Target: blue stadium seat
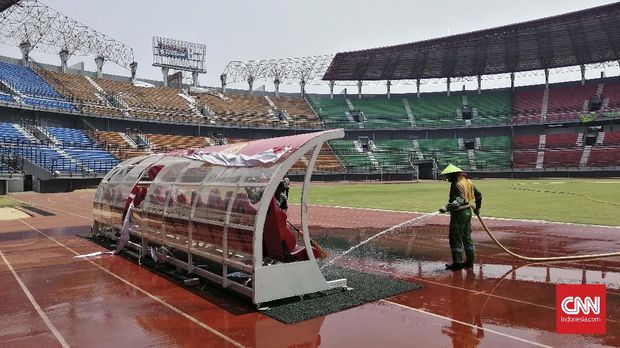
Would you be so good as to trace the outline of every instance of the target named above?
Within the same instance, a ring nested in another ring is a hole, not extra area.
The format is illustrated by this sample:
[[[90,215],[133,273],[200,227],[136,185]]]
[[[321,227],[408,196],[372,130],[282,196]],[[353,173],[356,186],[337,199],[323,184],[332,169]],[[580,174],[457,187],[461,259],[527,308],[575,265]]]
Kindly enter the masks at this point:
[[[0,92],[0,102],[15,102],[14,98],[10,95],[3,93]]]
[[[120,162],[112,155],[108,152],[104,150],[74,150],[66,149],[65,152],[82,163],[86,167],[98,173],[105,173],[111,170],[115,166]]]
[[[0,173],[5,174],[6,174],[12,173],[17,172],[11,168],[3,163],[0,163]]]
[[[78,147],[82,148],[87,147],[92,148],[97,146],[93,141],[83,130],[77,129],[66,128],[48,127],[47,129],[51,135],[52,135],[59,141],[59,145],[63,146]]]
[[[74,105],[68,102],[51,86],[34,71],[28,67],[0,62],[0,80],[11,86],[24,96],[21,101],[25,104],[45,108],[61,109],[72,111],[77,111]],[[0,97],[0,100],[13,101],[4,97]]]
[[[0,143],[28,142],[28,140],[25,135],[20,132],[15,128],[13,124],[9,123],[4,123],[0,122]]]

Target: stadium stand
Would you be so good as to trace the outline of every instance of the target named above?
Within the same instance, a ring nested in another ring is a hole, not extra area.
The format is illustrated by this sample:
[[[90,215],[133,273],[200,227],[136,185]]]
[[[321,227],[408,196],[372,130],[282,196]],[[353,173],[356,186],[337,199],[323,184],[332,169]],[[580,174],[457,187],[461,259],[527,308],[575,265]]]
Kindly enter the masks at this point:
[[[93,79],[106,93],[108,97],[116,100],[120,105],[127,106],[127,111],[131,117],[186,122],[196,122],[197,115],[190,107],[189,102],[178,94],[182,91],[173,88],[155,87],[143,87],[135,86],[131,83],[106,79]]]
[[[62,151],[73,159],[77,161],[83,169],[93,171],[97,173],[105,173],[112,169],[119,161],[109,152],[100,148],[90,137],[85,131],[78,129],[51,127],[46,127],[47,131],[56,146]]]
[[[535,168],[537,160],[537,151],[533,150],[513,150],[513,168]]]
[[[9,103],[15,102],[15,100],[11,95],[0,92],[0,102],[4,102]]]
[[[503,169],[510,168],[511,164],[511,152],[508,150],[494,150],[489,151],[485,150],[475,150],[475,163],[477,169]]]
[[[316,115],[306,100],[301,98],[289,97],[280,96],[282,97],[272,97],[270,98],[277,108],[286,112],[290,117],[289,124],[294,127],[305,128],[320,128],[321,124],[320,120]]]
[[[57,72],[38,68],[37,73],[41,76],[57,90],[64,95],[66,99],[73,101],[81,110],[87,113],[107,115],[118,116],[122,114],[121,110],[113,106],[106,100],[106,96],[101,93],[83,76]]]
[[[557,167],[578,167],[583,152],[583,148],[575,148],[571,149],[549,149],[545,150],[544,159],[544,168]]]
[[[383,171],[410,171],[412,167],[409,161],[410,153],[413,149],[413,144],[410,140],[402,139],[393,139],[389,140],[375,140],[374,143],[376,149],[373,154]]]
[[[364,122],[364,128],[370,128],[384,129],[395,128],[408,128],[412,126],[408,118],[402,98],[396,97],[387,100],[385,96],[378,96],[375,98],[367,98],[350,100],[355,109],[359,109],[363,113],[366,118]]]
[[[572,84],[563,84],[549,89],[548,109],[546,118],[550,121],[559,121],[576,120],[581,112],[588,111],[587,107],[589,99],[597,94],[598,83],[594,82],[588,82],[584,86]]]
[[[29,141],[25,134],[19,131],[15,124],[9,123],[0,122],[0,143],[24,143]]]
[[[13,123],[0,123],[0,131],[2,135],[0,142],[3,154],[9,155],[27,160],[51,173],[56,172],[63,174],[76,174],[97,173],[104,174],[117,164],[118,160],[107,151],[100,148],[83,130],[51,127],[47,128],[36,126],[23,127]],[[39,131],[40,139],[31,132],[33,128]]]
[[[334,99],[330,99],[329,96],[312,95],[308,98],[314,109],[322,120],[326,128],[359,128],[359,125],[349,116],[350,110],[344,96],[334,96]]]
[[[57,144],[61,146],[74,147],[79,147],[90,148],[95,147],[95,143],[93,141],[84,131],[77,129],[65,128],[51,127],[47,127],[48,132],[57,140]]]
[[[620,147],[617,146],[613,147],[602,146],[600,147],[596,146],[593,147],[588,160],[588,165],[595,167],[601,167],[620,166]]]
[[[547,134],[546,139],[545,148],[566,148],[575,147],[577,143],[577,137],[578,139],[576,132],[571,134]]]
[[[488,136],[486,137],[480,137],[481,150],[509,150],[512,148],[511,141],[511,136]]]
[[[603,110],[620,110],[620,81],[617,79],[612,79],[604,81],[604,86],[602,94],[603,102]]]
[[[135,142],[134,142],[127,136],[124,133],[111,131],[97,131],[93,133],[93,137],[102,148],[106,149],[114,155],[117,159],[123,160],[152,153],[149,149],[144,148],[140,149]]]
[[[340,159],[349,171],[356,172],[374,170],[375,166],[366,153],[358,151],[353,141],[349,140],[333,140],[329,142],[329,146]]]
[[[343,172],[344,168],[341,162],[336,156],[329,145],[330,144],[324,143],[316,161],[315,170],[319,172]]]
[[[5,174],[11,173],[15,173],[16,171],[16,170],[3,163],[0,162],[0,173]]]
[[[152,150],[157,151],[165,151],[188,148],[192,147],[201,148],[213,145],[210,139],[205,137],[201,137],[178,135],[149,134],[145,134],[147,138]]]
[[[510,91],[485,91],[481,94],[468,94],[467,97],[468,103],[474,110],[475,114],[471,121],[474,125],[490,125],[507,124],[511,122],[512,108],[512,97]]]
[[[537,149],[539,146],[539,142],[540,136],[538,135],[515,135],[513,138],[513,148],[516,149]]]
[[[603,145],[620,145],[620,131],[612,131],[608,132],[605,132],[604,136]]]
[[[0,83],[20,94],[21,102],[25,104],[43,108],[49,108],[66,110],[71,111],[75,111],[74,105],[65,101],[59,93],[36,73],[28,67],[0,62]]]
[[[451,127],[465,124],[464,119],[457,117],[457,110],[462,109],[463,105],[463,99],[461,95],[452,94],[450,97],[442,93],[434,93],[432,94],[426,94],[418,98],[412,96],[407,98],[410,105],[417,127]]]
[[[245,95],[240,95],[230,94],[219,96],[204,93],[191,95],[201,104],[206,105],[211,112],[215,114],[214,119],[216,123],[233,125],[254,126],[258,125],[269,126],[285,126],[285,122],[274,116],[271,106],[264,97]]]
[[[513,109],[512,107],[513,117],[512,119],[513,123],[537,123],[543,121],[541,116],[543,103],[544,89],[539,87],[526,87],[517,89],[513,92],[512,99]]]

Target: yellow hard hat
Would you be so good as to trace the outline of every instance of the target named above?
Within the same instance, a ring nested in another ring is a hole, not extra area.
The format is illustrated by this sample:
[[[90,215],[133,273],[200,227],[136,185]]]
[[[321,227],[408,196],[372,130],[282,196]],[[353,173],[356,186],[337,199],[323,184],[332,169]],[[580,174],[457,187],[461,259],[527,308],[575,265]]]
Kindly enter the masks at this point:
[[[463,170],[459,168],[452,164],[450,164],[439,174],[441,175],[445,175],[453,173],[463,172]]]

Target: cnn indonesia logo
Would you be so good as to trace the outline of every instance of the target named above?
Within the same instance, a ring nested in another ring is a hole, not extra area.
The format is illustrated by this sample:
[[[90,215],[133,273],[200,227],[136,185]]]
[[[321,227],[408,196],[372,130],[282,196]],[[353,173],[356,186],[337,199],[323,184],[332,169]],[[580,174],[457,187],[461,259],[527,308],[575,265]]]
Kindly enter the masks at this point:
[[[556,328],[558,333],[575,334],[606,334],[606,289],[605,285],[594,284],[588,285],[574,285],[558,284],[556,287]]]

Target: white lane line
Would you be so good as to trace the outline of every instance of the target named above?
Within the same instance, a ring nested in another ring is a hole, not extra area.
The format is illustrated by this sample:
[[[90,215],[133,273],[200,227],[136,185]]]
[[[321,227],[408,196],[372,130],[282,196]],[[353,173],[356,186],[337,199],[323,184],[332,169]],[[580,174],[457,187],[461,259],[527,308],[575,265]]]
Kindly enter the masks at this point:
[[[169,309],[219,337],[236,347],[241,347],[245,348],[245,346],[213,328],[194,317],[171,305],[158,297],[130,282],[91,260],[85,258],[85,260],[118,280],[140,292]],[[76,255],[80,254],[76,251],[36,228],[25,221],[20,219],[20,221],[32,229],[49,239],[53,242],[66,249]]]
[[[37,312],[63,348],[71,347],[69,345],[62,336],[44,312],[22,280],[7,259],[2,251],[0,251],[0,256],[11,272],[17,281],[23,291]]]
[[[392,301],[382,299],[383,300],[379,300],[399,307],[407,310],[411,310],[438,318],[468,326],[474,328],[479,329],[502,336],[539,347],[552,347],[532,341],[505,333],[500,332],[492,329],[482,327],[465,322],[444,316],[430,312],[400,304]]]

